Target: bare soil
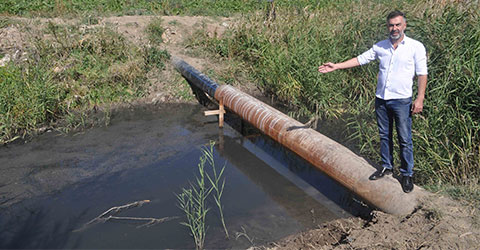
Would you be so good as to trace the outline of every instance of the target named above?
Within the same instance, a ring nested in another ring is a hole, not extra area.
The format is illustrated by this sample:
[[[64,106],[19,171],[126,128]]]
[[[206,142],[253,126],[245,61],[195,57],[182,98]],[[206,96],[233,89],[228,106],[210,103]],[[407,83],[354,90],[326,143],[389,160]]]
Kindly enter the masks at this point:
[[[480,215],[477,201],[474,206],[465,202],[455,201],[448,197],[438,194],[430,194],[418,202],[418,207],[411,213],[403,216],[387,214],[376,210],[369,219],[355,218],[340,219],[320,225],[316,228],[296,235],[292,235],[277,242],[254,248],[271,249],[478,249],[480,244]],[[210,36],[220,36],[234,25],[234,19],[222,18],[172,16],[161,17],[165,31],[163,38],[164,42],[162,46],[169,51],[171,55],[180,57],[200,71],[211,70],[218,73],[229,68],[225,62],[218,62],[204,53],[191,50],[185,45],[185,41],[201,33]],[[28,45],[28,36],[35,33],[25,27],[32,29],[40,29],[41,25],[46,23],[48,19],[30,19],[16,18],[17,22],[4,28],[0,29],[0,52],[4,57],[20,58],[23,52]],[[178,91],[185,91],[178,83],[181,78],[169,64],[160,77],[154,74],[150,77],[150,92],[141,102],[147,103],[170,102],[190,102],[194,99],[179,98]],[[149,43],[144,30],[152,19],[159,17],[145,16],[123,16],[102,18],[97,25],[113,25],[117,31],[136,43]],[[260,93],[253,83],[234,83],[243,90],[255,96]],[[76,22],[76,20],[49,19],[51,21],[61,23]]]

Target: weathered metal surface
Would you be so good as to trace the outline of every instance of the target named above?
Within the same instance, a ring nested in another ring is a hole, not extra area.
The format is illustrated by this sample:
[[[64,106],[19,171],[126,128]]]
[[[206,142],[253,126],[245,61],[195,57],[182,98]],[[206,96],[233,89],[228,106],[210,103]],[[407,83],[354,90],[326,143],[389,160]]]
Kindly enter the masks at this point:
[[[171,61],[174,66],[188,81],[196,86],[205,92],[209,95],[213,97],[218,84],[216,83],[205,75],[200,72],[184,61],[176,57],[172,57]]]
[[[402,190],[399,182],[390,176],[385,177],[381,180],[372,181],[367,178],[375,171],[374,167],[345,147],[329,138],[310,128],[251,96],[227,85],[215,85],[215,89],[211,88],[210,81],[206,81],[210,86],[203,86],[209,94],[218,100],[222,100],[225,107],[237,114],[264,133],[294,152],[331,177],[352,191],[370,204],[388,213],[397,214],[406,214],[412,212],[417,202],[417,196],[423,194],[418,187],[411,194],[405,194]],[[182,74],[188,79],[187,74]],[[202,79],[207,77],[202,75]],[[178,65],[182,67],[183,63]]]
[[[340,144],[312,129],[306,127],[301,123],[260,101],[228,85],[222,85],[217,88],[215,95],[216,100],[223,100],[224,105],[263,132],[284,146],[293,151],[319,169],[361,197],[368,202],[386,212],[394,214],[406,214],[412,212],[416,204],[416,194],[405,194],[402,190],[399,182],[392,178],[385,178],[381,180],[372,181],[367,178],[376,170],[368,162]]]

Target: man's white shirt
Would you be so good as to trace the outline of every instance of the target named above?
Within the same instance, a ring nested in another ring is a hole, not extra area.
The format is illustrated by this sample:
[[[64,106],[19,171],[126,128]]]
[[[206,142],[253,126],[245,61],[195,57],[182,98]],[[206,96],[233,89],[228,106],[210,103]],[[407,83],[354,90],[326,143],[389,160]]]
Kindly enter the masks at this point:
[[[400,99],[412,97],[412,91],[413,79],[415,75],[427,75],[427,65],[426,50],[422,43],[404,35],[403,39],[398,45],[396,50],[389,39],[384,40],[377,43],[371,48],[357,57],[359,64],[363,65],[378,59],[380,63],[376,93],[377,97],[385,100],[396,99]]]

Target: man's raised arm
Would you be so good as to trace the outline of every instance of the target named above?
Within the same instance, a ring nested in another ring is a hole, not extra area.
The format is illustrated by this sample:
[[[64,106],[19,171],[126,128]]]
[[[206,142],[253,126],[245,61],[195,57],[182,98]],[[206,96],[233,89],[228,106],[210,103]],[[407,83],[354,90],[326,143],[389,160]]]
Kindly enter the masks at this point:
[[[324,65],[319,66],[318,71],[321,73],[326,73],[334,71],[338,69],[345,69],[355,67],[361,65],[356,57],[340,63],[335,64],[330,62],[322,64]]]

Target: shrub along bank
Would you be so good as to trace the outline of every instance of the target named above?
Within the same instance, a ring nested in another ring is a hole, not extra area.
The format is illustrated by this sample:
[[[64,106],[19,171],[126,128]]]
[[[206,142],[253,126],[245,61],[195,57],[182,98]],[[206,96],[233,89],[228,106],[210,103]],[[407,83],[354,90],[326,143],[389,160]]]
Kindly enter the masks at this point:
[[[147,84],[147,74],[150,70],[163,68],[164,62],[169,56],[167,52],[153,47],[142,47],[134,45],[121,35],[107,27],[86,28],[80,25],[59,25],[49,22],[45,29],[38,31],[42,34],[32,34],[31,46],[27,48],[24,54],[0,68],[0,143],[4,143],[26,135],[42,127],[50,126],[59,121],[63,123],[61,127],[67,129],[81,125],[87,125],[85,119],[89,111],[96,110],[98,106],[103,106],[121,102],[127,102],[144,95]]]
[[[317,67],[324,62],[338,62],[357,56],[378,41],[387,38],[385,16],[394,9],[400,9],[407,13],[407,35],[423,42],[428,52],[429,80],[423,114],[414,117],[413,134],[415,157],[416,182],[434,189],[438,188],[449,189],[454,195],[480,197],[478,186],[480,174],[480,9],[476,1],[453,3],[446,1],[424,1],[384,3],[380,1],[355,1],[337,6],[294,8],[278,8],[274,21],[265,19],[266,14],[246,16],[240,21],[235,30],[223,38],[207,38],[193,45],[205,47],[223,58],[236,61],[239,66],[236,71],[244,69],[263,90],[284,102],[299,116],[319,116],[324,119],[341,119],[348,129],[348,135],[352,141],[356,142],[360,153],[373,160],[379,159],[378,150],[379,145],[373,104],[378,63],[323,75],[317,72]],[[457,186],[450,189],[449,185]]]

